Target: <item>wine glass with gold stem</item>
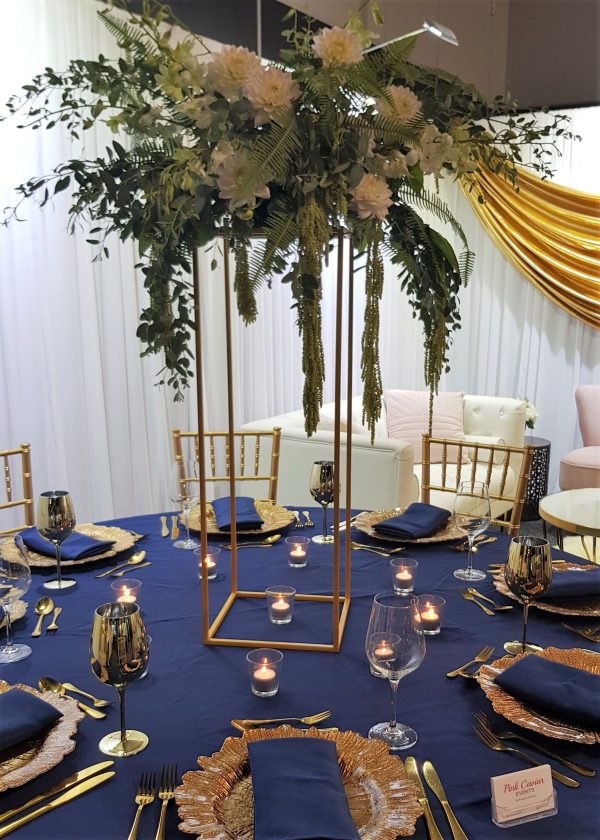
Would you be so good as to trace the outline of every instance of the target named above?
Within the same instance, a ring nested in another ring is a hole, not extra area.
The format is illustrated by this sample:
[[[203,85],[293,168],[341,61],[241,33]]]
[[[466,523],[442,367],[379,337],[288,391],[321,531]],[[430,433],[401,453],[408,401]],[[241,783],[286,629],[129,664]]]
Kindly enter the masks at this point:
[[[38,502],[37,517],[37,529],[40,535],[54,545],[56,554],[57,576],[44,582],[44,588],[54,590],[62,590],[72,587],[77,583],[74,579],[62,577],[61,562],[61,552],[62,544],[72,533],[76,524],[75,512],[70,492],[62,490],[46,491],[41,494]]]
[[[311,469],[309,485],[309,489],[312,496],[323,508],[323,534],[312,537],[313,542],[321,544],[330,544],[334,542],[334,536],[327,533],[327,507],[334,499],[335,494],[334,471],[334,461],[315,461]]]
[[[90,647],[90,656],[92,671],[101,682],[112,685],[117,689],[120,703],[120,731],[113,732],[103,737],[98,745],[102,753],[115,757],[128,757],[141,751],[148,745],[148,737],[142,732],[125,728],[125,690],[128,684],[141,678],[147,668],[149,653],[149,644],[147,632],[137,604],[129,603],[108,603],[100,606],[95,610]]]
[[[552,580],[552,561],[550,547],[548,541],[542,538],[527,536],[514,537],[510,543],[508,557],[505,569],[505,581],[510,591],[518,597],[523,605],[523,625],[521,642],[513,641],[504,644],[504,649],[510,654],[515,655],[519,653],[536,652],[542,650],[539,646],[527,643],[527,632],[528,612],[531,601],[543,594],[548,588]]]

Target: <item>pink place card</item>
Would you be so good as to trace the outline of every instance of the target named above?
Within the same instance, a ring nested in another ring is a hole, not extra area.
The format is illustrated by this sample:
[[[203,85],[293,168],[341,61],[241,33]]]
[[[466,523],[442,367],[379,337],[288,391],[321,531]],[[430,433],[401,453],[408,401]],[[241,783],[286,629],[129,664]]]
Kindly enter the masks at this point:
[[[535,767],[491,778],[492,800],[492,821],[502,828],[554,815],[558,812],[556,793],[553,787],[550,765],[541,765]]]

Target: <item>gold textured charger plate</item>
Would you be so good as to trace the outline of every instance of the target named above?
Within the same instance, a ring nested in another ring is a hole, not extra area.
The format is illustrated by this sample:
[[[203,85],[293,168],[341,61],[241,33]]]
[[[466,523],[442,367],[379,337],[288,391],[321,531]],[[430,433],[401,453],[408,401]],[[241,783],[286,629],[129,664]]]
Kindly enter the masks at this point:
[[[351,731],[321,731],[314,727],[306,730],[283,726],[277,728],[248,730],[241,738],[227,738],[221,749],[210,757],[200,756],[197,761],[202,770],[184,773],[181,786],[174,791],[181,820],[180,831],[194,835],[200,840],[253,840],[253,803],[247,744],[252,741],[274,738],[305,737],[320,738],[335,741],[340,769],[352,816],[362,840],[395,840],[399,836],[414,835],[416,819],[422,814],[415,785],[408,779],[402,760],[389,754],[386,744],[379,740],[369,740]]]
[[[286,508],[275,504],[269,500],[262,500],[256,499],[255,504],[256,513],[263,519],[263,524],[260,529],[237,531],[237,535],[259,535],[266,536],[290,525],[294,520],[293,514]],[[212,505],[207,502],[207,534],[227,536],[232,532],[223,530],[218,527]],[[200,532],[200,507],[196,506],[190,512],[190,530]]]
[[[353,523],[356,528],[374,539],[405,544],[422,544],[451,541],[465,538],[465,532],[456,526],[451,516],[444,527],[432,535],[417,539],[409,539],[380,534],[375,531],[373,526],[387,519],[400,515],[401,511],[397,509],[383,511],[365,512],[358,515]]]
[[[600,596],[596,595],[578,597],[534,600],[529,605],[543,611],[567,615],[594,617],[600,616]],[[553,565],[553,574],[567,571],[582,570],[581,574],[598,568],[597,564],[578,564],[565,561],[555,561]],[[504,566],[493,576],[493,583],[498,592],[515,601],[520,601],[507,587],[504,577]]]
[[[478,673],[479,684],[493,706],[494,711],[513,723],[549,737],[575,742],[581,744],[600,744],[600,731],[591,730],[545,716],[539,712],[532,710],[522,702],[505,691],[495,683],[495,678],[517,661],[529,655],[533,655],[574,667],[600,676],[600,654],[582,649],[561,649],[549,647],[539,653],[521,654],[514,656],[506,656],[491,663],[482,665]]]
[[[87,564],[111,557],[132,547],[136,540],[133,534],[117,527],[97,525],[93,523],[84,523],[76,526],[75,531],[98,540],[110,540],[114,541],[112,548],[103,553],[77,560],[61,560],[61,567]],[[54,568],[56,564],[55,556],[43,555],[28,549],[30,566],[36,568]],[[9,538],[0,546],[0,551],[3,557],[10,559],[20,557],[19,552],[13,538]]]
[[[52,692],[40,692],[28,686],[20,684],[13,686],[0,679],[0,695],[13,687],[27,691],[57,708],[63,715],[46,733],[37,738],[26,741],[0,753],[0,791],[20,786],[53,768],[69,753],[76,747],[72,737],[76,732],[78,724],[85,715],[78,709],[76,701],[69,698],[61,697]]]

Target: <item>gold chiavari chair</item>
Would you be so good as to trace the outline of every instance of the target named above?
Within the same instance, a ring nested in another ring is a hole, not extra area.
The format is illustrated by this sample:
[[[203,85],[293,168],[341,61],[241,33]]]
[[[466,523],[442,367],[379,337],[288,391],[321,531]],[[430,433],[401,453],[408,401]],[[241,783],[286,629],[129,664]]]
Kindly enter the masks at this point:
[[[35,524],[32,476],[31,471],[30,444],[21,444],[19,448],[0,450],[0,462],[2,470],[5,502],[0,501],[0,512],[6,510],[14,510],[23,507],[24,522],[16,526],[4,529],[0,528],[0,537],[8,536]],[[19,476],[16,483],[15,476]]]
[[[422,477],[421,500],[426,503],[437,504],[451,510],[453,501],[449,505],[439,494],[455,494],[461,481],[482,481],[487,484],[492,512],[491,523],[505,529],[510,536],[518,536],[529,474],[534,449],[529,446],[519,447],[478,443],[471,441],[430,437],[425,433],[422,444]],[[434,445],[439,455],[432,464],[432,449]]]
[[[207,431],[204,436],[206,474],[206,482],[228,482],[232,465],[236,482],[265,482],[268,494],[260,496],[276,503],[279,465],[281,427],[275,427],[271,430],[234,432],[234,453],[230,451],[229,437],[227,432]],[[173,428],[172,433],[175,458],[180,464],[187,458],[192,458],[198,462],[200,441],[198,432],[186,432]],[[193,447],[193,456],[188,450]]]

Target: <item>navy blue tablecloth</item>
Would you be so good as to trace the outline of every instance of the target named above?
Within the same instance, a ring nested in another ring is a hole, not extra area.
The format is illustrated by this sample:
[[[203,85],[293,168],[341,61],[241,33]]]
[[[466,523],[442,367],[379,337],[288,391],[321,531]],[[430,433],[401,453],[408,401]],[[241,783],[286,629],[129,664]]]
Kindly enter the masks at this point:
[[[116,762],[117,777],[110,783],[18,830],[14,840],[121,840],[128,834],[135,811],[134,796],[141,772],[147,769],[159,770],[164,761],[176,762],[180,773],[197,768],[197,757],[218,751],[226,737],[238,735],[230,726],[230,719],[306,714],[332,708],[331,725],[366,735],[371,726],[389,715],[389,683],[371,676],[364,652],[364,638],[373,594],[390,587],[389,560],[360,550],[352,554],[352,603],[340,654],[285,651],[279,694],[271,699],[256,698],[250,691],[245,659],[247,648],[205,647],[201,641],[201,607],[197,560],[193,552],[173,548],[170,538],[161,538],[158,513],[113,523],[147,535],[135,548],[144,548],[152,565],[134,575],[143,581],[139,599],[152,640],[148,678],[127,689],[127,723],[148,733],[150,745],[142,754]],[[399,683],[398,718],[418,730],[420,742],[410,751],[420,762],[427,758],[435,764],[457,816],[471,840],[507,837],[490,819],[490,777],[525,767],[516,756],[489,751],[473,734],[473,714],[480,709],[499,721],[476,682],[445,678],[446,671],[463,663],[488,643],[495,645],[497,657],[503,655],[502,642],[520,637],[520,607],[491,618],[461,598],[452,570],[465,563],[466,555],[452,551],[448,545],[428,545],[406,551],[419,562],[416,592],[440,593],[447,599],[442,634],[427,639],[427,653],[422,666]],[[71,682],[100,696],[113,697],[114,690],[99,683],[89,669],[89,635],[95,607],[111,599],[110,578],[95,579],[94,574],[111,565],[106,560],[68,569],[79,585],[53,598],[63,608],[58,634],[30,638],[36,620],[32,604],[45,593],[42,574],[36,572],[27,599],[30,605],[26,619],[14,623],[15,637],[32,645],[34,655],[19,663],[0,666],[1,679],[35,686],[42,674]],[[327,592],[331,585],[332,548],[311,543],[308,567],[294,570],[287,566],[287,548],[282,542],[270,548],[239,549],[239,588],[262,591],[268,585],[285,584],[316,593]],[[582,779],[581,789],[570,790],[557,783],[559,815],[510,830],[512,840],[582,838],[599,837],[600,776]],[[331,613],[320,605],[297,604],[294,621],[287,627],[269,625],[264,601],[241,602],[222,630],[255,638],[330,640]],[[104,722],[85,717],[76,734],[76,749],[55,768],[22,788],[0,793],[0,812],[17,806],[65,776],[104,758],[96,746],[102,735],[119,728],[116,702]],[[563,648],[586,646],[585,642],[561,627],[560,617],[531,609],[529,640]],[[600,746],[582,747],[562,741],[543,742],[600,771]],[[219,579],[210,583],[211,613],[215,615],[229,591],[228,551],[221,551]],[[505,560],[509,538],[500,535],[497,542],[482,547],[476,555],[476,566]],[[144,808],[139,838],[154,837],[160,803]],[[168,808],[166,838],[181,838],[175,805]],[[445,838],[452,835],[432,794],[432,807]],[[500,599],[489,579],[477,588]],[[415,838],[426,839],[425,823],[419,819]],[[306,536],[318,532],[317,528],[294,532]]]

